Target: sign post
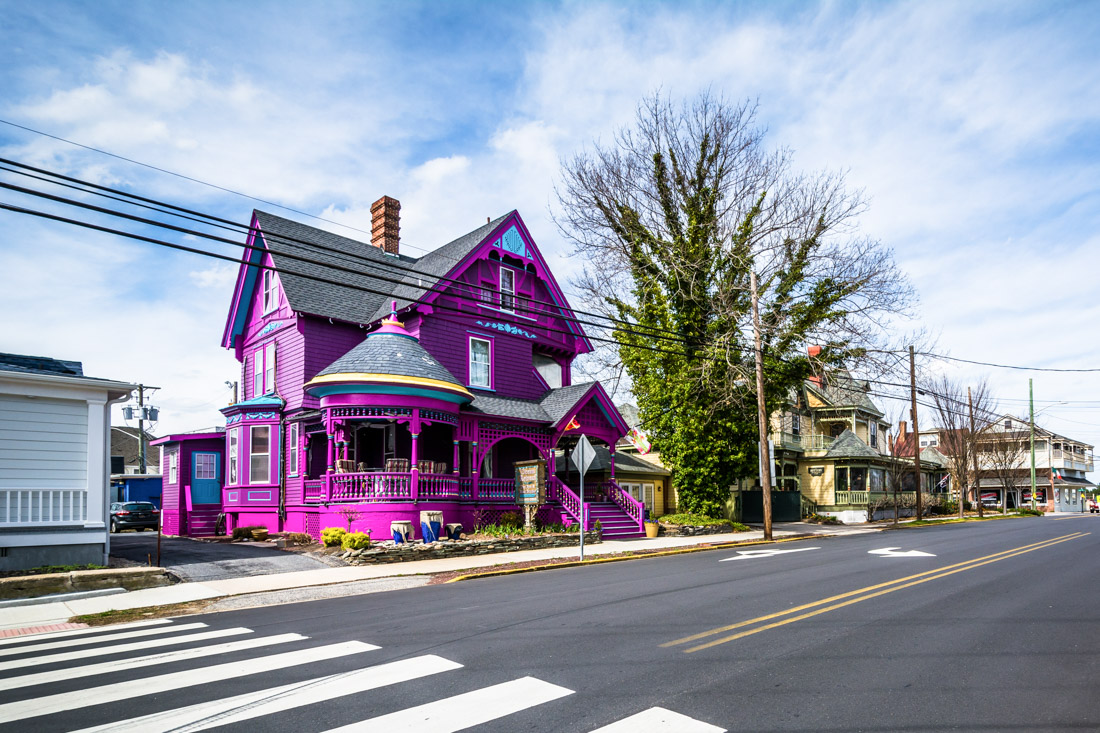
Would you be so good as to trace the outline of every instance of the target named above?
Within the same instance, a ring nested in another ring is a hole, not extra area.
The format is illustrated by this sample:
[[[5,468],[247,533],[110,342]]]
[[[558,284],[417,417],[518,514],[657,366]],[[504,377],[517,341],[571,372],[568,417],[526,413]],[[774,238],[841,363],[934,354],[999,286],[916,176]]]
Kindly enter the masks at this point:
[[[584,491],[584,475],[592,463],[595,457],[595,450],[585,435],[581,434],[571,457],[574,466],[578,469],[580,476],[579,492],[581,521],[580,534],[580,560],[584,561],[584,537],[587,526],[587,515]]]

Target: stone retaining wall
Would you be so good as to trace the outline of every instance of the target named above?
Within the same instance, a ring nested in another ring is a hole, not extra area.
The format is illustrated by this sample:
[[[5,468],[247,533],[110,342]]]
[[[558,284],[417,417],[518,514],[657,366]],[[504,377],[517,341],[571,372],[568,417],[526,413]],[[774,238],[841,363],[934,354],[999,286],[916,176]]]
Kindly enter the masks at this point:
[[[526,536],[485,540],[462,540],[454,541],[442,540],[427,544],[374,545],[368,549],[346,551],[336,556],[353,565],[378,564],[513,552],[538,549],[579,546],[578,534],[553,534],[555,535]],[[601,531],[590,531],[585,534],[586,545],[602,542]]]
[[[675,525],[659,523],[658,536],[694,536],[720,534],[730,533],[734,531],[732,525],[726,524],[707,526],[679,525]]]
[[[138,567],[75,571],[64,573],[57,573],[0,578],[0,599],[32,598],[46,595],[114,588],[133,590],[169,585],[174,581],[164,568]]]

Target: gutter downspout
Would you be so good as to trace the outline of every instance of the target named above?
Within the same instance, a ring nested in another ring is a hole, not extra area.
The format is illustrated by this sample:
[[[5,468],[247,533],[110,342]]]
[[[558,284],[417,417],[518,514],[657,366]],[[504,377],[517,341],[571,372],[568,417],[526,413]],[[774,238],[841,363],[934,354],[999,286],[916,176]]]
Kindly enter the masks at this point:
[[[282,531],[286,518],[286,420],[285,416],[280,416],[279,429],[280,450],[279,463],[279,496],[278,507],[279,531]]]

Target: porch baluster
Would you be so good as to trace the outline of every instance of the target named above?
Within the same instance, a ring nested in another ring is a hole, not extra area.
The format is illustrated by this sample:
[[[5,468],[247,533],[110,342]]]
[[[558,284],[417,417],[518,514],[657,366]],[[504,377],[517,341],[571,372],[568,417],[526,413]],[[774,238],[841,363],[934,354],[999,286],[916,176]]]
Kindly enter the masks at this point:
[[[410,484],[411,499],[414,503],[418,501],[418,482],[419,478],[418,461],[418,433],[411,433],[411,462],[410,473],[411,477]]]
[[[474,441],[471,445],[471,454],[470,469],[472,478],[471,491],[471,501],[478,502],[480,494],[479,487],[480,466],[477,457],[477,452],[478,442]]]

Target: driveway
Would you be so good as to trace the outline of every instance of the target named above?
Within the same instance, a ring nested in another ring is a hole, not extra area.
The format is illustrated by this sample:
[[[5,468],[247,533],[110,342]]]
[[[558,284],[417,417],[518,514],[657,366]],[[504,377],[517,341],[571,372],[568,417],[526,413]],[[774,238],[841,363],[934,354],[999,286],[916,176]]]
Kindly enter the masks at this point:
[[[185,581],[208,581],[324,568],[329,566],[313,557],[300,553],[288,552],[252,543],[219,543],[203,542],[186,538],[161,537],[161,565]],[[111,556],[128,560],[145,565],[151,560],[157,562],[157,534],[150,532],[124,532],[111,535]]]

